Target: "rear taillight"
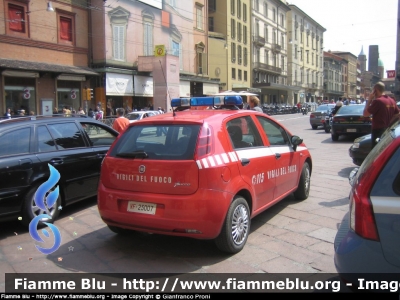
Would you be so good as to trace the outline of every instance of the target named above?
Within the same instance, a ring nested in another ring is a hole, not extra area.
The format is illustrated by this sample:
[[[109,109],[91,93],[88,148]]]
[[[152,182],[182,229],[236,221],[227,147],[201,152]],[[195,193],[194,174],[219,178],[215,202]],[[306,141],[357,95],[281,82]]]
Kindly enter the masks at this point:
[[[345,118],[341,117],[333,117],[333,122],[336,123],[344,122],[347,120]]]
[[[372,118],[370,117],[361,117],[360,116],[359,121],[361,121],[365,123],[371,123],[372,122]]]
[[[315,115],[314,114],[310,114],[310,118],[315,118]]]
[[[202,127],[200,133],[197,143],[197,145],[195,155],[195,159],[198,160],[210,154],[213,150],[212,135],[212,131],[211,126],[210,128],[206,122]]]
[[[379,167],[373,163],[370,167],[368,172],[361,174],[358,179],[356,184],[354,185],[354,189],[350,195],[350,227],[359,235],[364,238],[376,241],[379,241],[379,237],[375,220],[372,203],[370,199],[370,193],[374,183],[374,181],[377,177],[380,167]]]

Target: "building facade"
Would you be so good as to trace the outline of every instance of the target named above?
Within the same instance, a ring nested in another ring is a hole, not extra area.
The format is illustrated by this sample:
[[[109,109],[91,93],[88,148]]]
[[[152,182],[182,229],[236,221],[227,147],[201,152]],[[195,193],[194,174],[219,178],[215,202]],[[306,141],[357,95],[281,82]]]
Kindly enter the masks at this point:
[[[336,101],[343,97],[344,93],[344,88],[346,80],[346,75],[343,74],[347,69],[348,62],[344,58],[330,52],[323,52],[324,80],[323,84],[324,88],[323,92],[324,96],[323,100],[332,100]]]
[[[229,90],[234,90],[239,91],[251,89],[251,66],[250,61],[251,41],[250,30],[251,26],[250,13],[250,0],[231,0],[225,1],[209,0],[208,30],[209,52],[209,67],[211,79],[220,80],[219,87],[220,91]]]
[[[324,96],[324,67],[323,62],[324,56],[323,47],[323,35],[326,29],[319,24],[299,8],[294,5],[289,5],[290,10],[287,14],[288,18],[288,83],[292,88],[291,96],[294,103],[301,102],[315,102],[323,100]]]
[[[0,113],[4,113],[6,109],[10,108],[13,114],[19,114],[23,111],[27,114],[50,114],[61,111],[66,106],[71,109],[76,110],[85,104],[83,95],[85,89],[90,87],[89,79],[99,75],[88,67],[89,55],[91,46],[88,41],[88,26],[89,8],[79,3],[49,2],[42,0],[33,1],[23,0],[0,0],[0,11],[1,17],[4,21],[0,23],[0,46],[1,50],[0,67],[1,71],[0,78]]]
[[[207,23],[208,1],[202,0],[197,1],[171,0],[156,1],[144,0],[133,1],[121,0],[105,6],[101,0],[93,0],[91,4],[102,9],[92,10],[91,19],[91,36],[94,44],[92,66],[101,75],[96,84],[96,103],[100,102],[103,107],[108,104],[115,108],[124,106],[127,110],[160,107],[170,111],[170,99],[180,97],[197,96],[212,92],[218,92],[218,84],[210,80],[208,74],[208,32]]]
[[[343,73],[343,92],[344,92],[343,96],[347,98],[357,99],[357,86],[359,86],[357,79],[359,75],[358,76],[357,69],[357,57],[353,54],[349,52],[333,51],[331,52],[343,58],[347,61],[347,66],[344,66]]]
[[[288,49],[287,40],[287,12],[291,9],[285,3],[279,0],[264,0],[266,1],[253,0],[251,3],[251,22],[252,26],[251,33],[252,37],[251,50],[251,60],[252,70],[251,77],[252,87],[260,89],[260,99],[262,103],[271,104],[275,103],[282,104],[291,103],[293,99],[289,99],[291,87],[288,85],[287,76],[287,66],[288,60],[287,53]]]

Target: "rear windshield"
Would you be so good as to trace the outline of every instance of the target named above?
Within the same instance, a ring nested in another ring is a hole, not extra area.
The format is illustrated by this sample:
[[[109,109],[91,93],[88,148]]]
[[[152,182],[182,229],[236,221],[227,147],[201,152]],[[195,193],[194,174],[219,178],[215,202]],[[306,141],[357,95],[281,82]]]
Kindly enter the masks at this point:
[[[346,105],[348,106],[343,106],[339,109],[338,114],[344,114],[351,115],[353,114],[358,115],[362,115],[365,106],[363,105]]]
[[[335,106],[333,105],[321,105],[317,107],[316,111],[327,111],[333,108]]]
[[[131,113],[127,115],[127,118],[130,120],[140,120],[140,118],[142,114],[140,113]]]
[[[130,127],[120,138],[110,154],[110,156],[130,159],[137,158],[167,160],[188,160],[193,159],[194,155],[197,138],[199,133],[200,125],[188,125],[168,125],[164,126],[144,125]]]

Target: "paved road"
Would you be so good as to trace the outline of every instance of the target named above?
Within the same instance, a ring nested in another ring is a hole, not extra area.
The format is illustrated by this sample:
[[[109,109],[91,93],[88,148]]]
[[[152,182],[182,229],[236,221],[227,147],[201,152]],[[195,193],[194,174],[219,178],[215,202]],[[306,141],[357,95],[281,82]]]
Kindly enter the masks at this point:
[[[301,136],[310,150],[313,158],[313,168],[310,197],[302,202],[296,202],[292,196],[288,197],[275,206],[252,220],[252,230],[244,250],[235,255],[227,255],[218,251],[213,242],[182,238],[136,233],[121,237],[111,232],[99,218],[95,199],[62,209],[61,217],[56,223],[62,234],[62,246],[51,255],[42,255],[35,247],[32,239],[26,229],[17,222],[0,224],[0,292],[4,290],[4,273],[42,272],[51,273],[87,272],[130,273],[250,273],[261,272],[284,273],[335,273],[333,258],[333,242],[338,226],[348,207],[349,186],[347,177],[354,167],[348,155],[348,149],[353,140],[340,138],[339,142],[332,142],[330,136],[321,129],[313,131],[309,123],[309,116],[297,115],[274,116],[294,133]]]

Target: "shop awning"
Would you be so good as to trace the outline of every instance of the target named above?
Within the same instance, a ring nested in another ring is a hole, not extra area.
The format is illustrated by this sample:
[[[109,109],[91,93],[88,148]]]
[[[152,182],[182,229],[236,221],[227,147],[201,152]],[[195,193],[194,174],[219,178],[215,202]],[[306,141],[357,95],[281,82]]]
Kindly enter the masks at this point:
[[[65,75],[76,75],[95,76],[99,76],[99,74],[95,72],[91,69],[87,67],[82,67],[66,65],[52,64],[40,62],[25,61],[21,60],[0,59],[0,69],[11,71],[21,71],[42,72],[57,73]]]

